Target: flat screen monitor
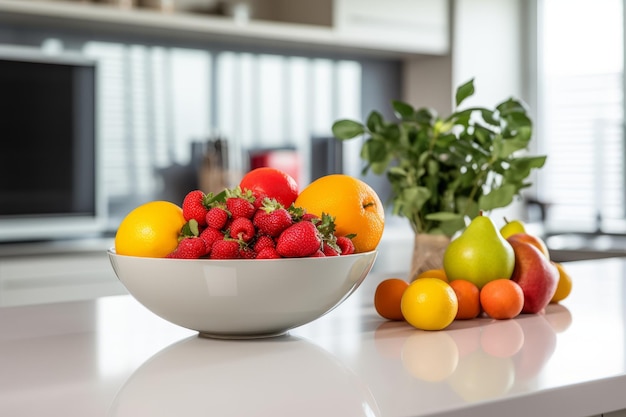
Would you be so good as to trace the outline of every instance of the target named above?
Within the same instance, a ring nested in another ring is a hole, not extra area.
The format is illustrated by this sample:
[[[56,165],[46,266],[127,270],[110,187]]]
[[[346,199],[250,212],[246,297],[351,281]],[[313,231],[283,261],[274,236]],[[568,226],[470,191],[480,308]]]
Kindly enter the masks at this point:
[[[0,46],[0,241],[48,240],[96,233],[103,229],[105,219],[98,174],[98,153],[96,135],[96,63],[82,56],[70,54],[48,54],[36,49]]]

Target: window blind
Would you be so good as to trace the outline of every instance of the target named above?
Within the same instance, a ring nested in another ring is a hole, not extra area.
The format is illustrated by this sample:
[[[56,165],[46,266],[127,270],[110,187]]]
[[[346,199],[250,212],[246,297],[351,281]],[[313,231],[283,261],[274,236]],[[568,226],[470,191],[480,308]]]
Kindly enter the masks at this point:
[[[538,122],[537,131],[540,151],[548,155],[547,163],[538,176],[538,198],[549,204],[546,226],[548,232],[575,231],[626,231],[623,227],[625,216],[625,156],[623,128],[624,122],[623,29],[622,3],[617,0],[604,0],[592,3],[579,0],[544,0],[538,2],[539,22]]]

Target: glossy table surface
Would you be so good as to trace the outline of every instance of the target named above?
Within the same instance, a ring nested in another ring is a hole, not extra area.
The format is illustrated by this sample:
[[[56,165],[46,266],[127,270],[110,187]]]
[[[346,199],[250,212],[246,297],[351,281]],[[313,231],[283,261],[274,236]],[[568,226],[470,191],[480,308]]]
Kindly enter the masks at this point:
[[[329,416],[522,416],[537,415],[590,416],[626,407],[626,261],[619,259],[566,263],[575,283],[570,297],[558,305],[550,305],[542,315],[523,315],[513,320],[495,321],[485,318],[455,322],[444,331],[427,332],[414,329],[405,323],[385,321],[376,314],[372,301],[376,284],[391,275],[371,274],[351,297],[331,313],[284,336],[259,340],[232,341],[200,338],[196,333],[163,321],[127,295],[76,302],[0,308],[0,416]]]

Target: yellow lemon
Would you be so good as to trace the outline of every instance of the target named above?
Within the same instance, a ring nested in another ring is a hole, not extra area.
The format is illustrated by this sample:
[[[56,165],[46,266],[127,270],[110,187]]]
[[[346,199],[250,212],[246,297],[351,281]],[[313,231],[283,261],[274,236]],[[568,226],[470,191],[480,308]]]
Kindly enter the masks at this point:
[[[572,279],[568,272],[565,269],[562,264],[556,262],[552,262],[557,268],[559,272],[559,279],[555,293],[552,298],[550,302],[553,303],[557,303],[563,300],[568,297],[571,292],[572,288]]]
[[[182,227],[185,223],[181,208],[173,203],[165,201],[153,201],[139,206],[134,209],[122,220],[115,237],[115,249],[117,254],[142,257],[165,257],[177,247],[179,235]]]
[[[453,322],[458,310],[458,300],[452,287],[446,282],[437,278],[426,278],[418,279],[412,282],[404,292],[401,301],[401,310],[406,321],[413,326],[419,329],[426,330],[440,330],[445,328]]]

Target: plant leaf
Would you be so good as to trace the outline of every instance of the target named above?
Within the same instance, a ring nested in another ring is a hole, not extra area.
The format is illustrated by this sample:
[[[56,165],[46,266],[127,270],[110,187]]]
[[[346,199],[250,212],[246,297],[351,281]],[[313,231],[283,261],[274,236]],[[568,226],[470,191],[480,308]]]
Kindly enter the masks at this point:
[[[384,120],[382,116],[379,112],[375,111],[372,111],[368,117],[367,122],[367,127],[369,131],[374,132],[380,132],[383,128]]]
[[[523,156],[532,137],[533,126],[525,105],[522,101],[511,98],[498,104],[495,108],[471,107],[456,111],[442,119],[431,107],[413,108],[410,104],[396,100],[391,103],[396,119],[387,122],[381,113],[372,110],[364,124],[348,120],[339,120],[333,126],[333,132],[338,139],[349,139],[364,135],[361,150],[364,174],[370,172],[386,176],[391,188],[390,204],[394,215],[406,217],[414,231],[421,233],[453,235],[466,226],[467,220],[475,218],[481,210],[487,211],[509,205],[522,189],[531,185],[526,181],[533,169],[542,168],[546,161],[546,156]],[[474,80],[472,79],[457,88],[455,98],[457,107],[474,94]]]
[[[442,221],[446,221],[462,219],[463,215],[458,213],[448,212],[437,212],[435,213],[431,213],[426,215],[425,218],[428,220]]]
[[[334,123],[332,127],[332,131],[334,136],[338,139],[342,140],[351,139],[366,132],[363,124],[355,121],[349,120],[339,120]]]
[[[381,162],[386,160],[387,156],[387,150],[384,141],[370,138],[363,144],[362,154],[364,159],[372,163]]]
[[[457,107],[467,98],[473,95],[475,91],[474,86],[474,79],[472,78],[467,82],[458,87],[456,93],[455,99]]]
[[[488,211],[496,208],[505,207],[512,203],[513,198],[518,191],[518,187],[512,184],[505,184],[499,188],[491,190],[490,192],[481,196],[478,201],[478,204],[481,209]]]
[[[395,114],[399,119],[404,120],[412,119],[415,113],[414,108],[409,104],[401,101],[393,100],[392,105]]]

